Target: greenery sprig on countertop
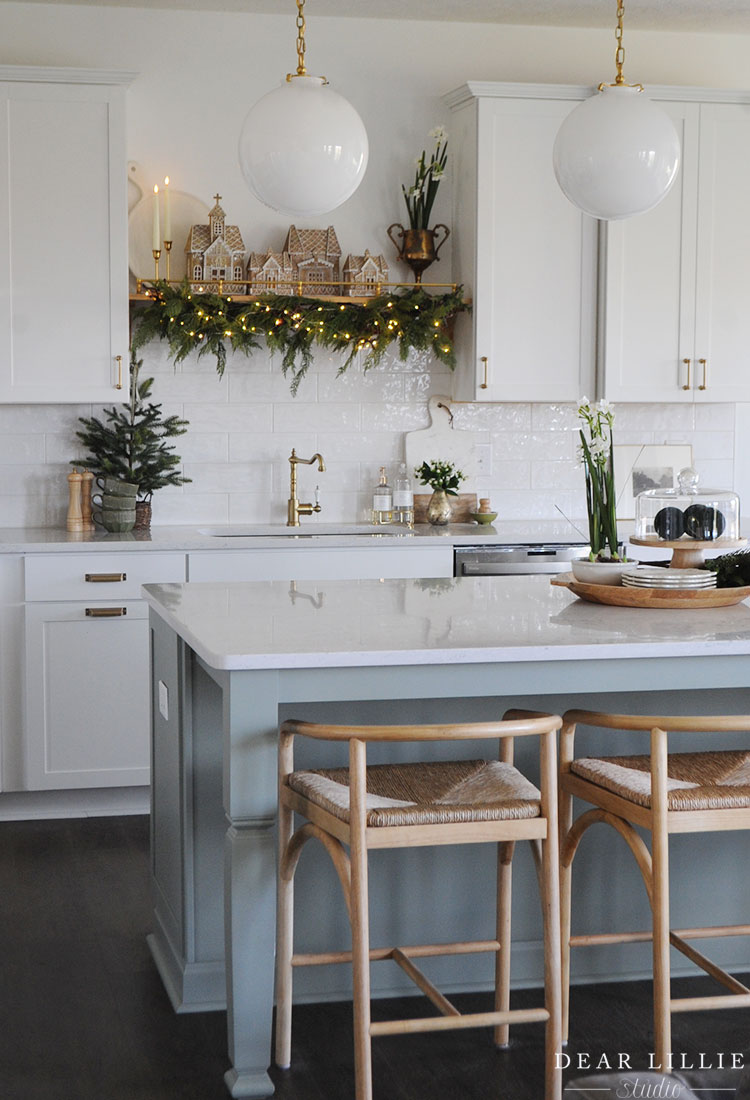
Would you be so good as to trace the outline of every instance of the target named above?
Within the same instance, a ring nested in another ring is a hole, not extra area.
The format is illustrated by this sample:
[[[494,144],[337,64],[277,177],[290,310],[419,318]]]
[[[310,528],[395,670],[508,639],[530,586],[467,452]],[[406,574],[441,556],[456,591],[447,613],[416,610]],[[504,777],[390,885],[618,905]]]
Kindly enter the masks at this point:
[[[344,372],[362,352],[364,371],[380,362],[389,346],[397,342],[400,360],[405,362],[411,349],[431,351],[438,360],[453,370],[455,355],[449,324],[451,317],[470,308],[462,299],[462,287],[441,295],[430,295],[420,287],[374,297],[363,304],[302,297],[266,294],[240,302],[214,293],[196,294],[186,282],[176,287],[159,280],[148,287],[155,298],[140,310],[132,342],[134,352],[156,337],[168,340],[172,360],[177,364],[197,349],[199,356],[214,355],[219,376],[224,373],[228,347],[247,355],[259,348],[262,338],[271,350],[282,353],[282,372],[289,377],[294,394],[312,361],[314,344],[344,354],[339,373]]]
[[[744,587],[750,585],[750,549],[742,549],[722,555],[712,559],[707,559],[704,563],[704,568],[717,573],[717,588]]]

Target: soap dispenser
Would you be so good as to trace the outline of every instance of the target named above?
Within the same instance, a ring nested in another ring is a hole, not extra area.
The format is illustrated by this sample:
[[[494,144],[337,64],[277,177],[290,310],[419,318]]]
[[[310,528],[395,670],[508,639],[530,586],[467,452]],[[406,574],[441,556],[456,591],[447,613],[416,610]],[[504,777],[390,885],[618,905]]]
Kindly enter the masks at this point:
[[[391,488],[387,481],[386,470],[385,466],[381,466],[379,482],[375,487],[373,493],[371,519],[373,524],[386,524],[392,522],[393,514],[393,500]]]

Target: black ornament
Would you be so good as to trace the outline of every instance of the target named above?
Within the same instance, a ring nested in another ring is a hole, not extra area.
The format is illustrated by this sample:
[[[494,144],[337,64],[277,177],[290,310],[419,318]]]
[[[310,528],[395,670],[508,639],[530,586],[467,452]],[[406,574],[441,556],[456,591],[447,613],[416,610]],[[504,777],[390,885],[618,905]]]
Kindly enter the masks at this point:
[[[707,505],[699,504],[694,504],[685,509],[684,514],[685,532],[692,538],[705,541],[711,541],[720,537],[726,526],[725,516],[719,510]]]
[[[682,510],[676,507],[669,506],[661,509],[654,517],[654,528],[658,536],[667,541],[674,541],[680,538],[686,529]]]

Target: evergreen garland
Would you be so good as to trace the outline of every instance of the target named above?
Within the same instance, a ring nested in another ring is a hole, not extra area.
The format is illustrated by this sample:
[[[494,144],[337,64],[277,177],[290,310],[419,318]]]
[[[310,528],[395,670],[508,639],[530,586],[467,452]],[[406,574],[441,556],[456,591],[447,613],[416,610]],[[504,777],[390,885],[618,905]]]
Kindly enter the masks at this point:
[[[162,418],[160,405],[149,401],[154,379],[148,378],[138,381],[143,360],[137,360],[131,350],[129,403],[103,409],[105,422],[95,417],[80,417],[79,422],[83,427],[75,433],[88,452],[85,457],[71,461],[71,465],[88,469],[98,475],[116,478],[139,485],[138,499],[149,502],[154,491],[168,485],[178,486],[191,480],[179,473],[180,458],[166,441],[187,432],[188,422],[175,415]]]
[[[213,293],[194,294],[186,281],[176,288],[160,280],[148,288],[155,298],[140,311],[132,343],[135,351],[155,337],[168,340],[172,360],[178,364],[197,348],[199,358],[208,353],[215,357],[218,374],[224,374],[228,346],[249,356],[264,338],[269,349],[282,353],[282,373],[290,378],[293,395],[311,364],[314,344],[345,354],[338,372],[343,373],[362,351],[364,371],[380,362],[389,346],[398,341],[399,358],[405,362],[411,349],[430,350],[441,363],[455,369],[455,355],[450,327],[452,317],[470,308],[462,299],[462,287],[443,295],[430,295],[419,286],[369,299],[365,304],[292,296],[267,294],[241,301]]]

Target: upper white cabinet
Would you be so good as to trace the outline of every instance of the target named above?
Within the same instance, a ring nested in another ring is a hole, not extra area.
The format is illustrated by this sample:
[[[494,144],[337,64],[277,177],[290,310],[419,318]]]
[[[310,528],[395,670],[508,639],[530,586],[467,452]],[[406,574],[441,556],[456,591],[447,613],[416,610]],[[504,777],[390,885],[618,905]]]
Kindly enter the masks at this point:
[[[445,98],[453,113],[449,128],[454,172],[453,277],[473,301],[472,315],[457,318],[457,373],[454,396],[460,399],[490,401],[577,401],[583,393],[593,393],[595,356],[597,222],[577,210],[561,193],[552,168],[552,146],[563,119],[592,89],[566,86],[469,83]]]
[[[683,157],[678,179],[666,199],[650,213],[620,222],[611,222],[603,229],[600,390],[610,401],[719,402],[750,401],[750,217],[746,182],[750,166],[750,95],[679,89],[651,89],[651,95],[672,115],[682,139]]]
[[[117,400],[127,392],[128,340],[127,189],[124,88],[134,74],[24,68],[0,66],[0,402],[100,402]]]

